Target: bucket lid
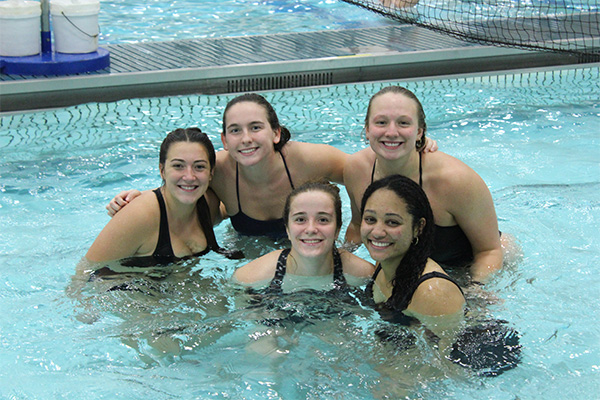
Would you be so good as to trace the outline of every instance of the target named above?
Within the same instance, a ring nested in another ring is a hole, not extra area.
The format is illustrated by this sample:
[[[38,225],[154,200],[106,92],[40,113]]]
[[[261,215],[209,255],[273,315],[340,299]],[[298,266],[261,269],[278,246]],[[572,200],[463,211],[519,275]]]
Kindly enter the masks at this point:
[[[0,17],[8,17],[19,18],[25,16],[41,16],[41,3],[37,1],[18,1],[11,0],[7,1],[0,1]]]
[[[99,0],[50,0],[50,10],[52,14],[59,14],[64,13],[68,15],[85,15],[98,14],[100,9],[100,4]]]

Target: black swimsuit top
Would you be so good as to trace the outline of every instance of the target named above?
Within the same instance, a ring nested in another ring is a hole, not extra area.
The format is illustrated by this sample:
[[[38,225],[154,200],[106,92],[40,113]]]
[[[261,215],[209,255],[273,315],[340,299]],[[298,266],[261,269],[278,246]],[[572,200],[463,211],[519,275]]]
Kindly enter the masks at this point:
[[[277,239],[286,237],[287,235],[284,223],[283,218],[268,220],[258,220],[248,216],[242,210],[239,193],[239,181],[238,166],[236,162],[236,190],[238,206],[238,213],[230,217],[231,223],[235,230],[241,234],[255,236],[267,236]],[[294,185],[287,165],[284,156],[280,153],[292,189],[294,189]]]
[[[198,212],[198,219],[207,240],[207,246],[203,251],[184,257],[176,257],[173,250],[170,237],[167,213],[165,202],[159,187],[152,192],[156,195],[160,211],[160,220],[158,241],[155,249],[151,256],[133,257],[128,258],[122,261],[122,265],[140,267],[148,267],[170,263],[184,258],[202,256],[210,251],[219,249],[215,239],[208,205],[204,196],[199,199],[197,204]]]
[[[367,301],[372,302],[372,306],[380,313],[383,319],[390,322],[401,323],[408,325],[415,320],[415,318],[408,316],[401,312],[391,309],[386,302],[374,303],[373,288],[375,281],[382,268],[379,263],[371,279],[368,283],[365,289],[365,294],[367,298]],[[438,271],[434,271],[422,275],[415,286],[413,291],[410,296],[411,299],[418,287],[427,280],[435,278],[440,278],[448,280],[456,285],[464,296],[464,292],[457,282],[447,275]]]
[[[180,257],[175,256],[171,243],[166,206],[159,187],[152,192],[156,195],[160,211],[159,234],[157,244],[153,254],[149,256],[133,257],[129,257],[119,261],[122,266],[147,268],[159,266],[164,266],[180,260],[201,256],[213,250],[231,259],[239,259],[244,257],[243,253],[239,251],[233,251],[222,249],[218,244],[215,236],[209,207],[205,197],[203,195],[196,203],[198,221],[203,231],[207,241],[207,247],[202,251],[188,256]],[[108,267],[103,267],[93,272],[90,277],[90,280],[100,277],[107,278],[111,275],[117,274]],[[108,291],[119,290],[140,290],[124,282],[124,284],[113,287]]]
[[[450,226],[441,226],[435,225],[433,250],[430,257],[439,264],[450,266],[462,266],[466,265],[473,260],[473,253],[471,245],[465,233],[458,225]],[[419,153],[419,185],[422,189],[423,184],[422,179],[422,170],[421,157],[422,153]],[[375,171],[376,163],[375,161],[372,172],[371,182],[373,182]]]
[[[282,251],[277,262],[275,274],[268,287],[267,291],[271,293],[282,293],[282,285],[286,270],[287,259],[291,249],[287,248]],[[333,259],[334,263],[333,268],[333,274],[334,290],[343,290],[347,288],[347,283],[343,271],[343,266],[339,252],[334,246],[333,251]]]

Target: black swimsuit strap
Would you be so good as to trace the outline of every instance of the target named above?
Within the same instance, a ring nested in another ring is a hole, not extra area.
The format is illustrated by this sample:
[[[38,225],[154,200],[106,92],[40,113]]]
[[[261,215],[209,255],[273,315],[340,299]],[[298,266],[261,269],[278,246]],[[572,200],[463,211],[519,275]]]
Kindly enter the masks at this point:
[[[167,212],[165,202],[160,188],[158,188],[153,190],[157,198],[157,201],[159,205],[160,213],[161,219],[160,217],[159,232],[158,239],[156,247],[153,253],[153,256],[158,257],[174,257],[174,252],[172,248],[169,230],[168,220],[167,216]]]
[[[280,150],[279,152],[283,161],[286,172],[292,189],[295,189],[291,176],[290,172],[287,165],[286,160]]]
[[[333,247],[333,252],[334,268],[333,272],[334,280],[334,285],[336,289],[343,289],[347,287],[347,282],[344,275],[343,271],[343,267],[341,257],[337,248]]]
[[[376,267],[376,269],[371,278],[367,284],[365,288],[365,293],[368,299],[373,299],[373,286],[378,275],[382,268],[380,263]]]
[[[269,285],[268,290],[275,292],[282,292],[282,287],[283,279],[286,273],[286,269],[287,259],[291,250],[292,249],[288,248],[281,251],[277,261],[275,274]]]
[[[217,242],[212,222],[210,211],[205,195],[204,195],[196,202],[197,215],[198,221],[202,229],[204,234],[207,241],[207,248],[216,251],[220,250],[220,247]]]
[[[376,163],[377,159],[376,158],[373,164],[372,172],[371,177],[371,182],[372,184],[374,180],[374,176],[376,168]]]
[[[464,293],[460,285],[449,276],[443,273],[436,271],[432,271],[432,272],[422,275],[415,287],[415,292],[416,290],[420,284],[429,279],[436,278],[440,278],[445,279],[455,284],[459,289],[463,295],[464,297]]]
[[[238,212],[242,212],[240,201],[239,192],[239,179],[238,168],[238,164],[236,161],[236,192],[238,207]]]
[[[240,200],[239,191],[239,179],[238,164],[236,161],[236,192],[238,207],[238,212],[242,212],[241,204]],[[292,189],[295,189],[291,176],[290,172],[287,165],[286,161],[282,153],[279,150],[279,153],[283,161],[284,167],[290,183]]]
[[[286,270],[287,259],[291,249],[289,248],[282,250],[277,261],[275,274],[268,287],[268,291],[278,292],[282,292],[282,285]],[[347,282],[344,275],[341,257],[338,250],[334,246],[333,251],[333,278],[335,289],[339,290],[347,287]]]
[[[415,286],[415,292],[419,285],[425,281],[429,279],[436,278],[440,278],[445,279],[455,284],[459,289],[464,297],[464,293],[462,289],[459,284],[446,274],[436,271],[432,271],[432,272],[422,275]],[[371,279],[365,288],[365,293],[369,299],[373,299],[373,286],[378,275],[382,268],[380,263],[376,269]],[[414,290],[413,293],[414,296]]]
[[[423,182],[422,175],[422,154],[423,153],[419,152],[419,185],[422,189]]]
[[[422,189],[422,182],[423,184],[422,175],[422,154],[423,153],[419,152],[419,185]],[[374,176],[376,168],[376,163],[377,159],[375,159],[372,170],[371,177],[371,182],[372,184],[374,180]]]

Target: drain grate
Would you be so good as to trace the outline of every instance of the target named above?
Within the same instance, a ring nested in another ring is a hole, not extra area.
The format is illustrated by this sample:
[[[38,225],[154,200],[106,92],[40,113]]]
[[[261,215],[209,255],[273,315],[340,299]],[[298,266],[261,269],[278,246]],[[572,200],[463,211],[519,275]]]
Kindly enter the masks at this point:
[[[333,84],[333,72],[325,72],[323,73],[297,74],[289,74],[273,76],[236,79],[227,81],[227,91],[230,93],[259,91],[266,90],[283,89],[310,86],[330,85]]]

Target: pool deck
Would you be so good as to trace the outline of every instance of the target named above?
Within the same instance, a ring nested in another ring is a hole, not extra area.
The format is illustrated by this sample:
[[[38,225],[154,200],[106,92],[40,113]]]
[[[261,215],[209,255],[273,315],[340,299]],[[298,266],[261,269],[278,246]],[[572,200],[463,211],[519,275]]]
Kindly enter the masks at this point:
[[[101,46],[110,52],[110,67],[97,72],[67,76],[20,76],[0,74],[0,112],[4,112],[66,106],[88,102],[103,102],[135,97],[151,97],[194,93],[205,94],[244,92],[381,80],[400,79],[579,63],[578,58],[567,54],[521,50],[470,43],[420,27],[393,23],[388,26],[381,27],[224,38],[209,38]]]

